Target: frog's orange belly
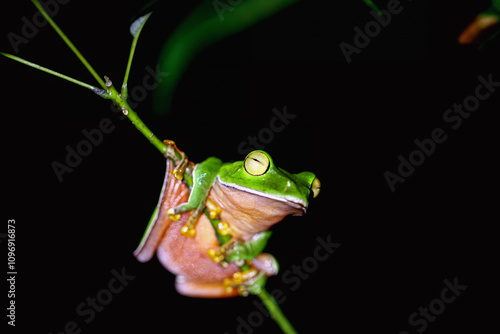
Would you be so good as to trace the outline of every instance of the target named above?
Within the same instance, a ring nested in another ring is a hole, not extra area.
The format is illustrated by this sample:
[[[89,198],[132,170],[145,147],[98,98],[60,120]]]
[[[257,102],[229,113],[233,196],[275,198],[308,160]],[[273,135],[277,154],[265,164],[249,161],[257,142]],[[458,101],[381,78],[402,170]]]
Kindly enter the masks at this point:
[[[164,267],[174,274],[182,276],[182,281],[212,283],[222,283],[223,279],[231,277],[230,276],[239,269],[233,264],[228,265],[225,269],[219,264],[214,263],[207,254],[208,250],[218,247],[218,243],[212,226],[206,217],[202,214],[196,225],[196,236],[192,238],[185,237],[180,234],[180,230],[184,225],[190,213],[184,213],[179,221],[171,222],[170,228],[166,231],[161,241],[157,250],[157,257]]]
[[[188,238],[181,235],[180,231],[186,222],[190,213],[183,213],[180,220],[175,222],[171,221],[167,214],[168,210],[188,201],[189,193],[187,186],[181,181],[173,177],[174,164],[167,158],[167,170],[159,205],[158,214],[153,224],[149,226],[144,239],[134,253],[138,260],[142,262],[149,261],[155,252],[162,265],[171,272],[177,275],[176,286],[178,292],[184,295],[196,297],[229,297],[237,295],[236,291],[226,291],[223,284],[224,278],[228,278],[239,269],[233,263],[226,268],[213,262],[209,257],[207,253],[209,249],[217,248],[218,244],[213,227],[204,214],[201,214],[196,225],[196,237]]]

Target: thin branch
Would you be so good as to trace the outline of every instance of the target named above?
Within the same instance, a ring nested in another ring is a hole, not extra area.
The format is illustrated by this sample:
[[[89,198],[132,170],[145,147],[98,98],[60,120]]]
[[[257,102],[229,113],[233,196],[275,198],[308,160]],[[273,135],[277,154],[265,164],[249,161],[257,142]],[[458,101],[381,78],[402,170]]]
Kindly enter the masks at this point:
[[[52,70],[21,58],[4,52],[0,52],[0,54],[6,57],[24,64],[34,68],[40,70],[58,77],[76,84],[91,90],[95,93],[102,97],[106,98],[107,96],[104,90],[83,82],[73,78]]]
[[[120,107],[122,111],[142,134],[165,156],[177,162],[182,158],[179,153],[175,150],[169,153],[169,146],[157,138],[153,133],[138,116],[126,101],[127,89],[127,83],[132,62],[138,38],[146,20],[148,19],[151,13],[143,16],[143,20],[139,22],[139,28],[135,31],[124,79],[122,87],[122,95],[117,91],[111,83],[106,84],[69,39],[55,23],[37,0],[31,0],[37,8],[54,29],[80,60],[99,83],[103,89],[98,88],[57,72],[20,58],[7,53],[0,52],[1,55],[22,63],[29,66],[61,78],[91,90],[103,97],[111,99],[116,104]],[[273,296],[268,293],[264,286],[257,295],[262,301],[272,317],[276,322],[285,334],[296,334],[296,331],[281,310]]]
[[[94,77],[105,91],[107,93],[103,93],[104,97],[112,99],[121,109],[122,111],[142,134],[164,155],[168,152],[168,146],[163,142],[149,129],[128,104],[125,98],[122,98],[120,95],[112,85],[108,84],[102,79],[74,45],[51,18],[40,3],[36,0],[31,0],[33,3],[68,46],[73,51],[80,61],[84,64],[87,69]],[[62,77],[59,73],[47,69],[47,72]],[[80,82],[80,81],[70,78],[70,81],[76,83]],[[175,154],[172,158],[175,162],[177,157]],[[64,76],[65,79],[69,79],[69,77]],[[137,39],[134,39],[136,44]]]
[[[97,81],[103,89],[107,89],[105,83],[103,80],[92,67],[84,57],[69,39],[57,25],[48,14],[38,0],[31,0],[32,2],[37,8],[57,33],[75,54],[87,69]]]
[[[127,99],[128,95],[128,89],[127,87],[129,74],[136,47],[139,36],[146,22],[152,13],[152,12],[140,17],[133,23],[138,26],[131,27],[131,32],[134,38],[131,47],[127,65],[125,74],[121,90],[122,98]]]
[[[154,146],[167,158],[171,158],[174,162],[178,162],[180,160],[180,156],[178,157],[175,153],[173,156],[165,154],[169,152],[169,146],[162,141],[155,135],[153,133],[139,117],[136,112],[132,109],[125,99],[121,98],[119,92],[112,85],[106,89],[110,97],[121,109],[124,115],[126,115],[132,123],[150,142]]]
[[[258,295],[257,295],[262,301],[269,312],[271,316],[279,326],[283,332],[283,333],[288,334],[297,334],[297,332],[281,310],[273,296],[268,293],[265,288],[262,288]]]

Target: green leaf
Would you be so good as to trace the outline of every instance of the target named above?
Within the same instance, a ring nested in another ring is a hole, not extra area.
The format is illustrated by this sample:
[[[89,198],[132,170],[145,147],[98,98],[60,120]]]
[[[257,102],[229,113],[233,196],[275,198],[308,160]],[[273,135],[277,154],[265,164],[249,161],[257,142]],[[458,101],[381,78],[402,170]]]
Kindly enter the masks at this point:
[[[134,20],[130,26],[130,32],[132,36],[134,38],[139,34],[147,20],[152,13],[153,12],[150,12],[146,14],[137,18],[138,19]]]
[[[161,114],[166,114],[170,108],[176,87],[181,77],[195,56],[207,46],[244,30],[271,16],[298,1],[299,0],[253,0],[237,1],[205,0],[198,5],[179,25],[164,44],[159,57],[160,70],[171,74],[160,83],[154,93],[154,112]]]
[[[500,12],[500,0],[492,0],[492,7],[496,9],[496,10]]]

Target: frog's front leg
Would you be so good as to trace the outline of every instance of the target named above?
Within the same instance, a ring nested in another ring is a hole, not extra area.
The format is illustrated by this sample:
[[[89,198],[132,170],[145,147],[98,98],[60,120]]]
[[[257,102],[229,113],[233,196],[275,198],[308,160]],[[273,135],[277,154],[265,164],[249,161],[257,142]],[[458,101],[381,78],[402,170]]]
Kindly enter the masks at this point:
[[[175,207],[168,210],[167,213],[171,220],[176,221],[180,219],[180,214],[188,211],[192,211],[187,222],[181,230],[181,235],[188,237],[195,237],[195,226],[199,217],[206,205],[207,197],[216,179],[217,173],[222,163],[220,159],[211,157],[196,166],[193,173],[193,185],[188,202]]]

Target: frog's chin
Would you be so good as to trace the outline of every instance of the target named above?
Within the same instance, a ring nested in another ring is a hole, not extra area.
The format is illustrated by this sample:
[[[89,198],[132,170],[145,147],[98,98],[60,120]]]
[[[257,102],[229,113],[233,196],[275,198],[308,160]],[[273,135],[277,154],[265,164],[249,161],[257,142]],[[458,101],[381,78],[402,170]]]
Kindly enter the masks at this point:
[[[219,178],[219,182],[226,187],[234,189],[259,196],[281,202],[288,204],[291,207],[295,209],[303,214],[305,214],[307,210],[308,204],[299,198],[288,196],[279,196],[270,194],[256,190],[238,186],[238,185],[223,183]],[[301,214],[293,214],[296,215],[301,215]]]

